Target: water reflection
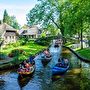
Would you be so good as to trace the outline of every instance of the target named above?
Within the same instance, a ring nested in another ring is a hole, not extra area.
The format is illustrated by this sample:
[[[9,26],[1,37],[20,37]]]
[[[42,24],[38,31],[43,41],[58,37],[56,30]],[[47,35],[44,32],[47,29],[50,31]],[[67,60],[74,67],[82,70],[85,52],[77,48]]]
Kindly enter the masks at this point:
[[[23,90],[23,87],[27,85],[33,77],[33,76],[21,77],[19,74],[18,79],[18,83],[20,87],[20,90]]]
[[[36,69],[33,75],[33,77],[28,77],[24,78],[21,80],[18,79],[18,75],[16,71],[9,71],[2,73],[0,73],[0,77],[2,77],[2,81],[0,83],[0,90],[21,90],[19,89],[28,90],[90,90],[90,64],[88,63],[83,62],[81,61],[71,53],[70,52],[68,53],[62,53],[61,55],[61,48],[54,48],[53,45],[50,49],[50,51],[52,55],[52,60],[44,67],[42,64],[40,57],[40,55],[38,55],[35,59]],[[54,65],[58,62],[58,58],[61,57],[61,56],[65,58],[68,58],[70,62],[70,67],[68,71],[68,72],[61,76],[60,75],[54,76],[52,78],[52,69]]]

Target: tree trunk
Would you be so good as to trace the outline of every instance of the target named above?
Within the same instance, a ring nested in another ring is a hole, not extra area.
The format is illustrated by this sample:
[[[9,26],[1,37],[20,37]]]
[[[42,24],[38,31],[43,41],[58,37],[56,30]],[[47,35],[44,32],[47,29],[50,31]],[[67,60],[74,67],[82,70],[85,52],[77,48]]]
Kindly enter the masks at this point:
[[[83,31],[81,26],[81,49],[83,49]]]

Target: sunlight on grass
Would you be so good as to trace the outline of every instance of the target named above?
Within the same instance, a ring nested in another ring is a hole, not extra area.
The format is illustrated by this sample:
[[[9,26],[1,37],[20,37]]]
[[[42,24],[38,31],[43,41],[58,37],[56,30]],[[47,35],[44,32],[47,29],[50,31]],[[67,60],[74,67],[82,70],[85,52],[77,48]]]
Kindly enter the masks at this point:
[[[90,48],[86,48],[78,50],[77,51],[81,56],[90,60]]]
[[[12,50],[16,49],[20,49],[24,50],[27,54],[33,54],[37,53],[43,49],[48,48],[45,46],[41,46],[35,43],[33,42],[35,41],[31,41],[25,45],[21,46],[15,47],[12,45],[10,45],[6,47],[2,50],[0,51],[8,55]]]

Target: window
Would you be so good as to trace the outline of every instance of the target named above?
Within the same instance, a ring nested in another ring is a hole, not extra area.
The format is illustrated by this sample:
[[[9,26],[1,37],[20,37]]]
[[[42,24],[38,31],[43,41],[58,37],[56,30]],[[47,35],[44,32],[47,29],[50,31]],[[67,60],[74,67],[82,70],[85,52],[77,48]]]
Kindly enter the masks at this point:
[[[10,38],[11,40],[11,35]]]
[[[7,36],[4,38],[7,39]]]

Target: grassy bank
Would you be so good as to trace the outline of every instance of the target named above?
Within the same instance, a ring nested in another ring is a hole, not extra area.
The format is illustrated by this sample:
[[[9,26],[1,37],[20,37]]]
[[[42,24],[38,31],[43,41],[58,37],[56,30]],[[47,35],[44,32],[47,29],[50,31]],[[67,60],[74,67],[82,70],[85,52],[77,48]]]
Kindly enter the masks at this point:
[[[75,52],[77,52],[83,57],[90,60],[90,48],[83,48],[85,49],[80,49]]]
[[[23,50],[24,52],[23,53],[18,55],[16,53],[16,56],[12,58],[18,58],[19,60],[26,59],[31,55],[34,55],[40,51],[48,47],[44,46],[42,46],[35,43],[33,42],[35,41],[29,41],[28,43],[24,45],[20,45],[16,46],[12,45],[13,44],[6,46],[5,49],[4,47],[2,51],[1,49],[1,52],[7,55],[9,55],[12,51],[13,50]]]

